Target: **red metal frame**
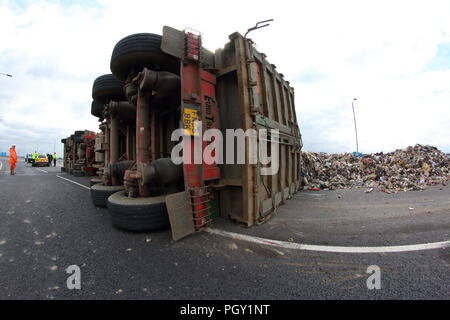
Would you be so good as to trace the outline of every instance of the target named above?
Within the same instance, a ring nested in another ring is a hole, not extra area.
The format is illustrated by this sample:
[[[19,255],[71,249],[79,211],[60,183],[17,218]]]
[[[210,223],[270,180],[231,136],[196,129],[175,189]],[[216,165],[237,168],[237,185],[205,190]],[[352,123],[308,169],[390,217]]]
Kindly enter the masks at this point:
[[[193,106],[199,109],[199,118],[202,122],[201,134],[208,129],[220,129],[219,112],[215,96],[216,76],[212,73],[202,69],[201,62],[201,35],[197,35],[191,32],[186,32],[185,51],[185,58],[181,68],[182,107],[192,107]],[[194,148],[195,142],[200,143],[203,151],[208,143],[202,141],[202,135],[197,136],[193,136],[185,136],[184,143],[184,150],[191,150],[190,163],[184,163],[183,166],[185,186],[187,190],[191,190],[191,194],[194,216],[194,224],[197,230],[209,223],[210,209],[208,205],[209,197],[209,193],[206,191],[207,181],[220,179],[220,170],[216,163],[209,165],[203,162],[203,155],[201,165],[194,163]]]

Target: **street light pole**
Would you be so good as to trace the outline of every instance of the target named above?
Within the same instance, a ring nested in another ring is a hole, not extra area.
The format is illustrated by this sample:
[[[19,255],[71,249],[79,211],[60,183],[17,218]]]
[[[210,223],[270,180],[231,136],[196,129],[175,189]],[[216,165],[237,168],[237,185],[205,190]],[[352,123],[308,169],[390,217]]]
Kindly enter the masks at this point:
[[[358,100],[355,97],[352,101],[352,107],[354,119],[355,132],[356,138],[356,145],[357,153],[359,153],[358,138],[357,129],[355,113],[354,106],[354,101]]]
[[[0,74],[1,75],[3,75],[8,77],[12,77],[12,75],[11,74],[1,73]]]

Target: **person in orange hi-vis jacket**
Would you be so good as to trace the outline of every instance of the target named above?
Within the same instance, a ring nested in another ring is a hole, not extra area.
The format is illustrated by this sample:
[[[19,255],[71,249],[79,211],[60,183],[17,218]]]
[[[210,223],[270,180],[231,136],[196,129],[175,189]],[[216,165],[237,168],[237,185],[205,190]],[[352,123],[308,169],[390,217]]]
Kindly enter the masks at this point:
[[[17,154],[15,150],[15,144],[13,144],[9,151],[10,155],[9,161],[10,169],[10,175],[14,175],[15,173],[14,171],[16,166],[17,158]]]

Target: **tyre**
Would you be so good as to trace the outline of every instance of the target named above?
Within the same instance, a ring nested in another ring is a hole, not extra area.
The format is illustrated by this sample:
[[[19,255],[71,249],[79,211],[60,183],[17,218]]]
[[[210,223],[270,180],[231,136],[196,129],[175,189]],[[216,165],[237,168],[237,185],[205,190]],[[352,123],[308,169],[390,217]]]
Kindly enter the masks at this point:
[[[101,117],[102,115],[103,109],[105,104],[97,100],[93,100],[91,106],[91,114],[96,117]]]
[[[106,186],[102,183],[101,183],[93,185],[90,189],[92,203],[96,206],[103,207],[107,207],[107,201],[109,196],[119,191],[125,190],[123,185],[119,186]]]
[[[124,83],[111,74],[106,74],[99,77],[94,81],[92,91],[92,98],[98,102],[105,103],[111,100],[114,101],[122,101],[126,100],[123,89]]]
[[[66,139],[61,139],[61,143],[65,144],[66,143]]]
[[[75,171],[73,169],[69,169],[69,172],[67,172],[71,175],[73,175],[73,171]]]
[[[84,171],[75,169],[73,171],[73,176],[77,177],[81,177],[86,175],[85,174]]]
[[[61,172],[66,172],[66,168],[65,167],[61,167]]]
[[[170,224],[165,201],[165,196],[138,198],[130,198],[125,195],[125,191],[121,191],[111,195],[108,199],[107,204],[110,217],[113,226],[121,230],[137,232],[147,231],[151,231],[170,228]]]
[[[90,187],[91,187],[96,184],[104,182],[101,180],[103,179],[97,178],[93,178],[91,179],[90,180]]]
[[[131,72],[140,72],[145,67],[154,70],[168,71],[179,75],[180,64],[178,59],[161,51],[161,42],[162,38],[160,35],[148,33],[139,33],[125,37],[116,44],[113,50],[110,64],[110,68],[113,74],[119,79],[125,81],[130,73]]]

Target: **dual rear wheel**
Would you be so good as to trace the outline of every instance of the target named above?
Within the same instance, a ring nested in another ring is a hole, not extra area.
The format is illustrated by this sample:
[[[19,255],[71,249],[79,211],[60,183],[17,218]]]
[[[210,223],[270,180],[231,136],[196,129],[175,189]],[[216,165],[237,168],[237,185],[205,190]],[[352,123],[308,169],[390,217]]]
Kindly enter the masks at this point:
[[[93,101],[91,107],[91,114],[100,118],[103,111],[104,104],[111,100],[116,101],[126,100],[123,89],[124,82],[129,76],[134,76],[144,68],[148,68],[157,71],[167,71],[172,73],[179,74],[180,66],[180,60],[161,51],[161,36],[149,33],[140,33],[128,36],[119,41],[113,49],[110,66],[112,74],[100,76],[94,81],[92,95]],[[97,180],[92,179],[90,191],[93,204],[100,207],[107,207],[111,218],[112,225],[118,229],[137,232],[158,230],[168,228],[170,225],[164,196],[144,198],[129,198],[125,193],[124,186],[106,186]]]
[[[126,194],[123,186],[106,186],[102,183],[97,183],[90,187],[91,199],[94,205],[99,207],[108,208],[109,213],[112,225],[121,230],[136,232],[152,231],[166,229],[170,226],[165,200],[165,196],[153,197],[130,198]]]

